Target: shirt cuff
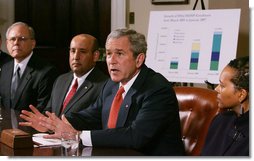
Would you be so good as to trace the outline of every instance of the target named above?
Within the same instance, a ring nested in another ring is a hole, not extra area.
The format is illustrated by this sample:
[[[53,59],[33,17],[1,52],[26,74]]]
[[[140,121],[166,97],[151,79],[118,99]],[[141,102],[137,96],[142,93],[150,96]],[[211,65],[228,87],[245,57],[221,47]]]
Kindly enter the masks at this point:
[[[82,144],[85,146],[92,146],[91,133],[91,131],[82,131],[80,135],[80,139],[82,140]]]

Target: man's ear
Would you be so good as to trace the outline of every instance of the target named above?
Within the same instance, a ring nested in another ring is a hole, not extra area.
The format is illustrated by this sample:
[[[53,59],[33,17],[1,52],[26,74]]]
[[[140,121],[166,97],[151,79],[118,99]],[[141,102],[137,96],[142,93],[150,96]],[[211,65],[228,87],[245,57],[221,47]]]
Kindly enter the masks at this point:
[[[141,67],[142,63],[143,64],[145,60],[145,54],[143,53],[141,53],[137,56],[136,60],[136,64],[137,68]]]
[[[100,52],[97,50],[93,52],[94,57],[94,61],[98,61],[100,57]]]

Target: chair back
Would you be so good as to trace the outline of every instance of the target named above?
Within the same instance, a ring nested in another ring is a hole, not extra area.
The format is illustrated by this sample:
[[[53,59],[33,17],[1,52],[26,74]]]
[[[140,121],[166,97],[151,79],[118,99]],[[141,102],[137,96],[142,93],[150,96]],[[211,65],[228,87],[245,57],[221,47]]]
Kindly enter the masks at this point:
[[[199,156],[204,144],[208,129],[213,117],[217,114],[219,110],[218,105],[216,100],[217,96],[217,92],[213,90],[204,88],[196,87],[188,87],[183,86],[179,87],[174,87],[179,104],[179,109],[181,122],[182,138],[185,147],[186,155]]]

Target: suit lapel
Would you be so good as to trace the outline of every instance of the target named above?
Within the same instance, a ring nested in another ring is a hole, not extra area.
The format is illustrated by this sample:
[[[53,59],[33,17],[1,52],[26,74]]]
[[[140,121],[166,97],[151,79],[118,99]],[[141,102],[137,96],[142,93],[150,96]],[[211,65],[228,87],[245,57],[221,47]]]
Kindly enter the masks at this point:
[[[8,81],[4,81],[3,85],[2,83],[1,85],[2,87],[0,88],[4,89],[4,90],[7,94],[8,98],[9,96],[9,101],[11,98],[11,85],[13,72],[14,66],[14,62],[13,59],[10,63],[6,64],[6,67],[2,69],[2,78],[3,76],[5,80],[9,80]],[[11,102],[10,100],[9,102],[8,108],[9,107],[11,106]]]
[[[89,91],[92,87],[93,86],[91,82],[87,80],[86,79],[78,89],[77,91],[74,95],[70,101],[67,105],[63,112],[64,113],[65,113],[70,110],[75,103],[84,95]]]
[[[19,84],[17,88],[15,97],[13,103],[13,107],[16,108],[16,104],[17,104],[21,96],[23,91],[24,91],[24,89],[32,78],[33,72],[35,71],[34,69],[34,65],[35,67],[37,62],[34,62],[35,59],[33,55],[32,56],[29,61],[26,67],[22,76],[21,77]]]
[[[127,119],[127,118],[130,108],[132,101],[132,96],[137,92],[131,88],[130,88],[124,99],[122,104],[120,108],[119,115],[118,113],[118,118],[116,127],[123,127]]]
[[[119,113],[116,127],[123,127],[127,119],[128,114],[131,107],[133,95],[138,91],[141,86],[142,88],[142,83],[143,85],[147,77],[148,71],[148,69],[144,64],[138,76],[129,90],[126,94],[122,104],[120,108],[120,109]]]
[[[68,104],[63,112],[65,113],[69,111],[69,110],[74,107],[73,106],[76,102],[80,100],[80,98],[87,94],[88,91],[93,87],[93,83],[91,82],[96,82],[98,81],[97,77],[98,79],[98,74],[100,74],[100,73],[96,66],[87,77],[80,87],[79,87],[77,91],[73,97],[70,101],[69,104]],[[81,99],[87,98],[85,97]],[[73,80],[73,77],[72,78]],[[67,91],[66,92],[67,94]]]
[[[60,94],[59,97],[59,101],[57,101],[58,103],[56,106],[57,109],[55,109],[57,117],[58,116],[60,116],[62,109],[63,103],[66,95],[69,89],[69,85],[70,86],[73,79],[73,75],[72,71],[64,81],[61,81],[61,85],[59,85],[63,88],[61,89],[56,89],[59,90],[63,91],[58,93],[62,93],[64,94]]]
[[[22,92],[26,86],[29,82],[32,77],[32,73],[34,72],[34,69],[30,66],[28,64],[20,80],[20,82],[17,88],[15,97],[13,102],[13,106],[16,107],[16,105],[22,94]]]
[[[103,110],[105,111],[103,115],[102,114],[102,119],[105,127],[107,127],[107,123],[109,118],[110,111],[113,100],[116,94],[119,87],[119,83],[114,83],[114,84],[110,90],[108,90],[112,92],[107,96],[107,101],[103,102]]]
[[[118,118],[116,125],[116,127],[123,127],[127,119],[127,118],[130,108],[132,101],[132,97],[136,92],[136,90],[133,90],[131,87],[128,92],[126,94],[119,111]],[[119,84],[116,84],[112,89],[112,94],[113,95],[109,96],[109,100],[111,101],[111,104],[105,104],[105,106],[107,109],[108,115],[107,115],[109,118],[110,109],[114,98],[118,90],[119,86]],[[107,119],[108,121],[108,118]]]

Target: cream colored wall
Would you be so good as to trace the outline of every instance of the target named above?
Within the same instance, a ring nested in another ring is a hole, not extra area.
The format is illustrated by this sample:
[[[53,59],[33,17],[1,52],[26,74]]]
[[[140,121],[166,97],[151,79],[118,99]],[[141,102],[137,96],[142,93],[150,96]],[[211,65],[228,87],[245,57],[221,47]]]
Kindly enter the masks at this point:
[[[1,49],[4,51],[8,51],[6,50],[5,39],[6,41],[5,37],[5,33],[9,25],[11,25],[14,21],[14,0],[0,0],[0,30],[2,37],[2,44]]]
[[[150,11],[173,10],[192,10],[193,7],[196,0],[189,0],[189,4],[177,5],[155,5],[151,4],[151,0],[126,0],[126,26],[130,28],[134,29],[146,35],[147,36],[149,20],[149,15]],[[241,13],[239,35],[238,48],[237,52],[237,56],[248,55],[249,53],[249,35],[250,31],[249,24],[249,0],[204,0],[205,8],[208,9],[216,9],[237,8],[241,8]],[[134,12],[135,14],[135,23],[133,24],[129,24],[129,12]],[[199,2],[197,5],[196,9],[201,9],[201,0],[199,0]]]
[[[250,23],[249,19],[250,17],[249,12],[250,14],[249,5],[249,0],[210,0],[209,3],[209,8],[212,9],[221,9],[240,8],[241,10],[240,22],[239,31],[238,42],[237,53],[237,57],[246,56],[246,55],[250,55],[250,50],[249,52],[250,46],[249,40],[250,38],[250,34],[249,36],[250,30]]]
[[[150,11],[154,11],[171,10],[192,10],[195,2],[197,0],[189,0],[189,4],[173,5],[155,5],[151,4],[151,0],[126,0],[127,5],[127,20],[126,18],[127,22],[126,21],[127,26],[140,32],[147,36],[149,20],[149,15]],[[133,24],[129,24],[128,19],[129,21],[129,12],[134,12],[135,14],[135,23]],[[208,8],[209,6],[208,1],[210,0],[204,0],[205,7]],[[198,5],[197,3],[196,9],[201,9],[201,4],[200,0],[199,1]]]

